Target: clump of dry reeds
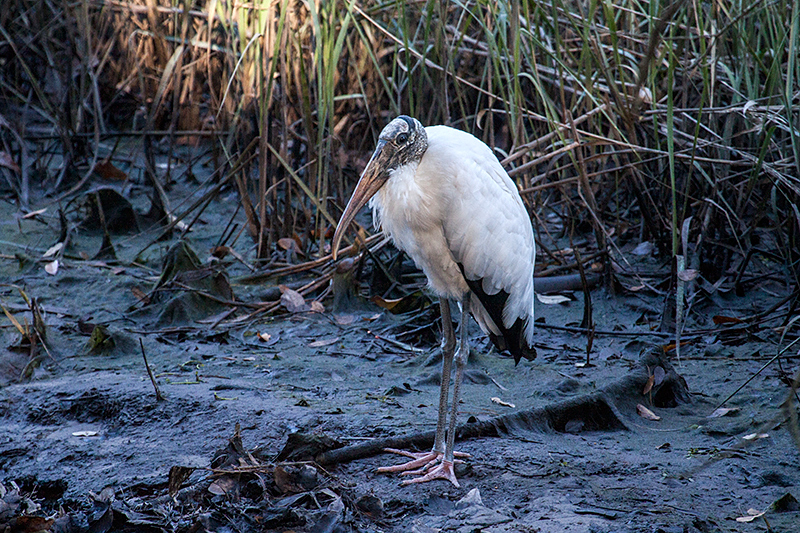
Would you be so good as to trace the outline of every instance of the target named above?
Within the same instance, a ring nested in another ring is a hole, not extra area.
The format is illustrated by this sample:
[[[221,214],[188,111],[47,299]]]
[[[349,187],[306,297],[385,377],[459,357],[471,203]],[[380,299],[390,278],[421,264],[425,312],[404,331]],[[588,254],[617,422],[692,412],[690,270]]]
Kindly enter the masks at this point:
[[[296,237],[306,255],[324,255],[326,238],[379,131],[389,118],[401,112],[417,116],[424,124],[447,123],[474,133],[498,150],[544,233],[551,227],[592,230],[597,248],[613,250],[630,240],[651,240],[668,256],[690,255],[689,265],[713,281],[749,254],[769,228],[769,251],[797,273],[800,184],[800,67],[798,61],[800,13],[796,2],[765,1],[728,3],[555,0],[551,2],[395,2],[270,0],[246,4],[205,0],[193,4],[132,0],[83,0],[70,4],[40,0],[10,0],[0,15],[2,173],[23,204],[29,203],[32,174],[49,192],[61,191],[92,169],[100,136],[134,127],[149,134],[210,135],[228,161],[245,150],[257,154],[250,165],[238,165],[236,180],[246,202],[259,257],[268,257],[281,237]]]

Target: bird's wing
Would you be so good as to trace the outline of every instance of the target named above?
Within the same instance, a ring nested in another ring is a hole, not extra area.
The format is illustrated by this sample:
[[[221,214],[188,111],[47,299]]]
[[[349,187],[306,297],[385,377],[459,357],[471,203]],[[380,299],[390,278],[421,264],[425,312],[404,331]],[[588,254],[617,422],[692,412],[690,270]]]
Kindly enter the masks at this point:
[[[447,181],[447,185],[439,188],[442,199],[447,208],[443,221],[445,236],[454,259],[462,267],[465,277],[470,281],[479,280],[486,295],[494,295],[502,291],[509,295],[503,310],[503,324],[509,328],[519,317],[533,321],[533,263],[535,256],[534,237],[530,219],[514,184],[489,148],[483,143],[469,134],[448,128],[439,131],[435,128],[428,128],[430,164],[437,165],[439,178]]]

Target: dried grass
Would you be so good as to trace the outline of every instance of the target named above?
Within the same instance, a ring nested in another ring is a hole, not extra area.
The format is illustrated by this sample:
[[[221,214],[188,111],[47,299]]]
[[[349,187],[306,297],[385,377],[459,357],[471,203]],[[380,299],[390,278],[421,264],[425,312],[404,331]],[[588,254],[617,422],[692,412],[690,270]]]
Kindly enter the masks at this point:
[[[800,16],[797,5],[775,0],[726,3],[555,0],[551,2],[395,2],[267,0],[247,3],[200,0],[190,7],[153,0],[82,0],[74,4],[39,0],[10,0],[0,16],[0,57],[4,63],[0,85],[2,152],[20,168],[0,164],[0,170],[24,207],[30,202],[30,170],[37,167],[46,178],[34,185],[60,192],[94,169],[100,137],[131,129],[175,139],[185,133],[210,135],[225,162],[250,145],[258,154],[251,169],[243,169],[238,183],[253,199],[249,224],[261,258],[269,258],[279,238],[297,236],[306,255],[325,256],[325,238],[384,122],[400,112],[415,115],[425,124],[446,123],[475,133],[499,152],[544,233],[557,220],[565,232],[588,227],[595,231],[594,247],[615,252],[628,241],[652,240],[666,255],[688,255],[688,266],[712,280],[735,266],[769,229],[771,252],[779,255],[797,283],[800,182],[800,68],[797,57]]]

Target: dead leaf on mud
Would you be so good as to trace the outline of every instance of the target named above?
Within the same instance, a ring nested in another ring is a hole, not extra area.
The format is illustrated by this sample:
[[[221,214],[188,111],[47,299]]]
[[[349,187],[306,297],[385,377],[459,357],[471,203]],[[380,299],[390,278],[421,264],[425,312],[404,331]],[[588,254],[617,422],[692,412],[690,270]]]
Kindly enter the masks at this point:
[[[643,389],[642,393],[643,395],[647,395],[652,389],[654,385],[655,381],[655,376],[651,374],[648,378],[648,379]]]
[[[87,430],[81,430],[83,431],[78,431],[72,432],[72,436],[79,437],[94,437],[99,435],[99,431]]]
[[[661,420],[661,417],[657,415],[652,411],[643,405],[641,404],[637,404],[636,409],[638,415],[645,419],[653,421],[657,421]]]
[[[739,517],[736,518],[736,522],[744,523],[748,523],[764,515],[767,511],[762,511],[760,512],[753,508],[747,510],[748,515]]]
[[[337,324],[345,326],[353,324],[357,320],[357,316],[353,314],[334,314],[334,318]]]
[[[92,533],[104,533],[111,530],[113,524],[114,512],[111,504],[115,498],[114,492],[112,488],[106,487],[98,495],[90,491],[90,496],[93,500],[94,508],[89,519],[89,531]]]
[[[752,433],[742,437],[743,440],[748,441],[752,441],[760,439],[769,438],[769,434],[767,433]]]
[[[131,288],[132,293],[137,300],[147,306],[150,302],[150,298],[141,290],[135,287]]]
[[[334,344],[340,340],[339,336],[335,337],[322,339],[309,343],[308,346],[309,347],[315,348],[328,346]]]
[[[571,302],[571,298],[561,295],[547,295],[536,293],[537,300],[543,304],[550,305],[554,305],[559,304]]]
[[[376,295],[371,298],[370,301],[375,304],[384,309],[391,311],[399,304],[403,301],[403,298],[391,299],[385,299],[381,297]]]
[[[98,324],[93,327],[87,346],[89,354],[98,354],[107,353],[114,349],[116,345],[114,338],[105,325]]]
[[[12,520],[13,524],[9,524],[9,531],[12,531],[16,533],[34,533],[50,531],[51,526],[54,524],[54,520],[45,518],[44,517],[23,515],[24,516],[19,516]]]
[[[34,218],[40,215],[45,213],[47,210],[47,208],[43,208],[41,209],[35,210],[27,213],[22,216],[22,219],[27,219]]]
[[[208,490],[210,493],[220,496],[228,494],[236,487],[237,483],[237,479],[233,477],[229,476],[224,476],[217,479],[209,485]]]
[[[56,260],[45,264],[44,270],[50,275],[56,275],[58,271],[59,267],[59,262],[60,261]]]
[[[299,493],[309,491],[318,485],[318,473],[316,469],[309,464],[299,464],[283,463],[276,466],[274,472],[274,481],[279,490],[283,493]]]
[[[55,255],[63,248],[64,244],[63,242],[58,242],[58,243],[54,245],[45,252],[41,257],[46,258],[51,257]]]
[[[93,171],[98,174],[102,178],[108,180],[123,181],[127,179],[128,177],[127,173],[119,169],[112,163],[108,159],[95,164]]]
[[[344,516],[344,504],[341,497],[337,495],[335,500],[329,504],[325,514],[313,525],[310,531],[317,533],[332,533],[338,530]]]
[[[739,324],[743,322],[742,320],[738,318],[719,315],[715,315],[713,318],[714,325],[732,324]]]
[[[653,370],[651,375],[649,376],[642,393],[644,395],[650,393],[654,386],[658,386],[662,384],[666,376],[666,372],[663,367],[659,366],[655,366]]]
[[[494,403],[495,403],[499,405],[507,407],[514,408],[516,407],[515,404],[503,401],[498,397],[492,397],[490,400]]]
[[[310,307],[306,302],[303,296],[298,292],[284,285],[278,285],[281,292],[281,305],[287,309],[290,313],[295,313],[308,311]]]
[[[384,505],[382,500],[376,496],[372,495],[363,495],[356,503],[356,508],[366,517],[374,520],[382,518],[384,511]]]
[[[737,413],[740,411],[740,408],[728,408],[722,407],[714,410],[707,418],[717,418]]]

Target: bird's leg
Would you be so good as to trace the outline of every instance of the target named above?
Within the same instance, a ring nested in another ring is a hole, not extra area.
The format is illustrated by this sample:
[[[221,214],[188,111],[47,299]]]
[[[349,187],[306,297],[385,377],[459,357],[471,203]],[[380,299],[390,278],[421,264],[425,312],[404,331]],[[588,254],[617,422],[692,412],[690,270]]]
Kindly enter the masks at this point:
[[[413,475],[425,470],[431,464],[442,458],[445,452],[445,432],[447,420],[447,412],[450,377],[456,344],[452,322],[450,305],[447,298],[440,298],[440,307],[443,337],[442,342],[442,372],[437,426],[433,448],[430,452],[417,453],[391,448],[384,449],[392,453],[396,453],[413,459],[403,464],[387,467],[381,467],[376,470],[380,473],[391,472],[402,472]]]
[[[456,346],[455,335],[453,328],[449,302],[447,298],[441,298],[440,303],[443,336],[442,345],[443,360],[437,426],[433,451],[442,455],[445,451],[445,428],[447,420],[447,410],[451,370]]]
[[[462,298],[462,309],[459,349],[455,356],[456,370],[452,404],[443,460],[440,464],[429,470],[424,476],[403,482],[405,484],[426,482],[435,479],[448,479],[455,487],[460,487],[454,472],[454,465],[456,453],[454,449],[454,445],[457,421],[458,404],[461,384],[465,367],[469,356],[468,325],[470,298],[470,294],[468,291]],[[461,457],[466,454],[457,454]],[[445,400],[447,394],[445,391]]]

